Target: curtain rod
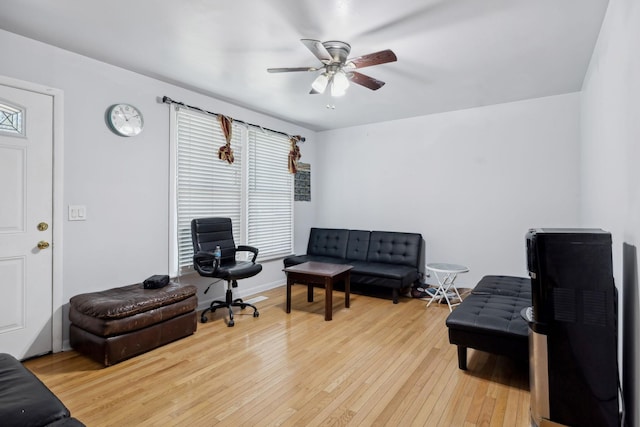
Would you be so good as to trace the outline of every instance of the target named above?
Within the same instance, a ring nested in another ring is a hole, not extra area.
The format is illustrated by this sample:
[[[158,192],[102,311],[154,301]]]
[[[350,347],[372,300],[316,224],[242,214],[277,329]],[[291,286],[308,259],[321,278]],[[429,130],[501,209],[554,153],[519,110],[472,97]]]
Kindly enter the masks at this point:
[[[184,107],[202,112],[208,114],[218,116],[221,114],[208,111],[200,108],[185,104],[181,102],[175,101],[170,98],[164,95],[161,102],[168,104],[175,104]],[[233,119],[234,122],[238,122],[243,124],[247,126],[251,126],[262,130],[267,131],[278,134],[284,135],[290,138],[293,137],[287,133],[267,128],[237,119]],[[300,142],[304,142],[306,140],[304,137],[300,137]]]

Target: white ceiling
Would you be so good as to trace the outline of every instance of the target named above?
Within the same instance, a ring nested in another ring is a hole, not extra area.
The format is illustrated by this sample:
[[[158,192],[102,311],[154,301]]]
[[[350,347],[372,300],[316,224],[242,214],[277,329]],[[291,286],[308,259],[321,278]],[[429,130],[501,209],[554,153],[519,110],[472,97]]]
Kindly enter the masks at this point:
[[[2,0],[0,28],[206,94],[316,130],[330,129],[578,91],[581,86],[609,0],[227,0],[113,0],[100,2],[83,0]],[[342,98],[308,94],[317,72],[269,74],[266,68],[316,66],[321,64],[301,42],[301,38],[347,41],[352,47],[350,58],[386,49],[394,50],[399,61],[362,69],[363,73],[387,83],[376,92],[353,84]]]

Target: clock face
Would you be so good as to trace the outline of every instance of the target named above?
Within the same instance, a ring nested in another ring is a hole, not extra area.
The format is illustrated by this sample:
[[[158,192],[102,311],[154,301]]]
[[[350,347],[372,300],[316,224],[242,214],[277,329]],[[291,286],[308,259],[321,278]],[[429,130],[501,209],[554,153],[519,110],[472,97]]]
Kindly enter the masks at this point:
[[[127,104],[117,104],[110,107],[108,114],[108,121],[113,131],[122,136],[134,136],[139,134],[142,130],[144,124],[142,114],[134,107]]]

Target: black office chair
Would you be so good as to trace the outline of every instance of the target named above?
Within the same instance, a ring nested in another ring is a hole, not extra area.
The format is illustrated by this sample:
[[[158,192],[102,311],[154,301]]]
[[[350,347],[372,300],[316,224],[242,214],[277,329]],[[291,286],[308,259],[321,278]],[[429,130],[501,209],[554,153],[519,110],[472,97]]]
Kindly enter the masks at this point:
[[[196,270],[201,276],[221,279],[227,281],[226,301],[213,301],[210,306],[201,313],[201,322],[205,324],[208,320],[205,314],[209,311],[213,313],[216,309],[226,307],[229,312],[229,327],[235,326],[232,307],[239,307],[243,309],[250,306],[254,310],[253,317],[258,317],[259,313],[256,307],[239,299],[233,299],[232,288],[237,286],[237,280],[255,276],[262,270],[262,265],[254,263],[258,253],[258,248],[244,245],[236,246],[233,237],[231,218],[201,218],[192,220],[191,225],[192,240],[194,249],[193,265]],[[253,257],[251,261],[236,261],[236,252],[253,252]],[[216,246],[221,246],[221,257],[218,263],[213,253]],[[204,291],[207,292],[212,284]]]

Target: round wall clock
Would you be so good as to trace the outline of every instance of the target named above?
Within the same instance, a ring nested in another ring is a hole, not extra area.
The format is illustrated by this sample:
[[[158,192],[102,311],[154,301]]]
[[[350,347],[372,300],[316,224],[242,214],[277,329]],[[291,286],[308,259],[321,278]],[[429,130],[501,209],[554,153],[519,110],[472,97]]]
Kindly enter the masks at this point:
[[[128,104],[115,104],[108,109],[107,120],[111,129],[118,135],[129,137],[137,135],[143,130],[144,123],[142,113],[135,107]]]

